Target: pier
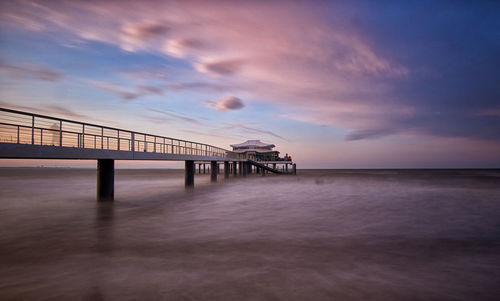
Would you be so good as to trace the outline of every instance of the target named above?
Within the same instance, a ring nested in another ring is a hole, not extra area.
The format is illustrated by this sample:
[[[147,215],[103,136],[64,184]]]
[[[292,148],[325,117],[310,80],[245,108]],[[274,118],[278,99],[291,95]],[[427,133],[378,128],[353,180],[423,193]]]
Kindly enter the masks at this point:
[[[78,121],[37,114],[4,108],[0,108],[0,159],[62,159],[97,160],[97,201],[114,201],[114,160],[148,160],[185,161],[185,187],[189,188],[194,186],[195,174],[198,166],[198,173],[210,173],[211,182],[217,182],[218,175],[223,170],[225,178],[240,176],[244,177],[250,174],[259,174],[263,176],[269,173],[280,174],[296,174],[296,164],[291,161],[259,161],[251,160],[240,154],[236,154],[226,149],[203,143],[127,130]]]

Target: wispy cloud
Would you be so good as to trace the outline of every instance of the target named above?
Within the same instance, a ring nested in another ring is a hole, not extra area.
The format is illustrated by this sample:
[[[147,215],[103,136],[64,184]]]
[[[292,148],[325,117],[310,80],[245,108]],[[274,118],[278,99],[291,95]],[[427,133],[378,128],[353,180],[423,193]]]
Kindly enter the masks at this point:
[[[367,130],[357,130],[352,132],[348,134],[345,138],[346,141],[352,141],[366,139],[375,139],[391,135],[396,133],[397,131],[393,129],[369,129]]]
[[[202,137],[210,137],[227,140],[228,139],[235,139],[235,137],[234,136],[224,135],[220,135],[208,132],[208,131],[206,132],[198,131],[190,129],[182,129],[184,130],[180,130],[185,133],[192,134]]]
[[[93,81],[89,81],[92,85],[104,91],[112,93],[120,97],[126,101],[133,100],[145,96],[154,94],[157,95],[162,95],[164,90],[160,87],[141,85],[137,86],[134,90],[123,86],[112,83],[101,81],[97,81],[91,80]]]
[[[160,114],[166,116],[170,118],[174,118],[174,119],[183,121],[189,123],[197,125],[202,125],[202,123],[198,120],[188,117],[169,111],[163,110],[161,110],[149,108],[147,110],[154,113]]]
[[[222,84],[206,82],[182,82],[178,83],[175,83],[167,84],[165,88],[176,91],[195,91],[197,90],[206,91],[221,92],[237,88],[237,87]]]
[[[3,107],[21,111],[24,111],[32,113],[45,114],[49,116],[59,117],[67,119],[75,119],[78,121],[88,121],[92,120],[101,122],[101,120],[95,118],[89,115],[84,114],[76,112],[75,111],[61,105],[50,104],[43,106],[26,106],[9,103],[0,101],[0,106]]]
[[[46,81],[55,82],[61,80],[63,76],[63,72],[56,71],[50,68],[46,67],[30,65],[31,64],[16,65],[8,64],[0,61],[0,71],[5,72],[13,78],[20,79],[34,79]]]
[[[132,100],[144,95],[144,93],[143,92],[131,91],[124,87],[111,83],[99,81],[93,81],[94,86],[100,89],[114,94],[119,96],[120,97],[125,100]]]
[[[241,130],[245,133],[253,135],[257,134],[258,135],[263,135],[270,136],[281,139],[285,141],[289,141],[288,140],[281,136],[273,132],[268,130],[264,130],[257,128],[251,127],[247,125],[236,123],[227,123],[227,126],[223,128],[226,129],[237,129]]]

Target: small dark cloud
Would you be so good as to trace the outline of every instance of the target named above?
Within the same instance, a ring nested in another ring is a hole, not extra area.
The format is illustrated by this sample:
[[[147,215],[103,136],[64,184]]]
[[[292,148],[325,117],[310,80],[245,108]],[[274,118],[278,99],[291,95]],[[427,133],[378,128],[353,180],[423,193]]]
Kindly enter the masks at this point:
[[[222,60],[224,61],[219,61],[208,63],[201,64],[198,68],[200,71],[210,73],[216,75],[231,75],[236,73],[241,70],[242,66],[243,66],[244,62],[243,60]]]
[[[28,65],[13,65],[0,62],[0,71],[8,73],[11,77],[19,79],[34,79],[54,82],[58,81],[63,77],[63,73],[44,67]]]
[[[234,96],[231,96],[224,98],[214,101],[208,101],[206,102],[208,106],[217,110],[222,111],[238,110],[244,107],[245,106],[243,102],[240,98]]]

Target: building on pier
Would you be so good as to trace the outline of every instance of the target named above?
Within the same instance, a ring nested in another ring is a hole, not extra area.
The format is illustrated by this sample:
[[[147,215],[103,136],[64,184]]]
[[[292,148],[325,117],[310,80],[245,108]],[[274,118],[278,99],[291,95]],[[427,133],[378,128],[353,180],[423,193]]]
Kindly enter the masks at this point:
[[[273,150],[275,146],[274,144],[268,144],[264,143],[259,140],[246,140],[248,141],[238,144],[229,145],[234,149],[227,155],[234,157],[253,160],[258,161],[276,161],[279,157],[279,151]]]

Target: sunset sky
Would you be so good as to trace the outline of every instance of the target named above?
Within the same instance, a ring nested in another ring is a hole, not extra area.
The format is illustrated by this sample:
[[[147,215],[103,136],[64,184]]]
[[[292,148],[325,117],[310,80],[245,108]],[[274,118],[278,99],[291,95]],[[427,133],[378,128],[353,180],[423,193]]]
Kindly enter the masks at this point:
[[[290,153],[300,168],[385,168],[500,167],[500,1],[0,1],[0,106],[206,143],[225,148],[248,139],[256,139],[275,144],[282,154]],[[13,164],[4,160],[0,165]]]

